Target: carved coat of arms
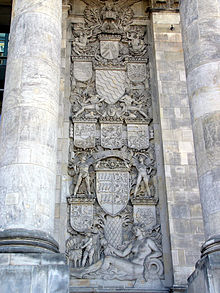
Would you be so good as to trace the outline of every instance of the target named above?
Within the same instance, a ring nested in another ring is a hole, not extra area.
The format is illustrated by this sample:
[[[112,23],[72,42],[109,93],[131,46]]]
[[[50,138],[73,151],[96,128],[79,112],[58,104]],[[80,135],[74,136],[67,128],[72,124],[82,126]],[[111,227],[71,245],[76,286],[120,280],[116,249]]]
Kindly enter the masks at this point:
[[[140,205],[134,205],[133,211],[134,217],[134,222],[141,225],[144,225],[149,229],[155,226],[156,224],[156,210],[154,205],[150,206]]]
[[[119,171],[113,170],[115,171],[97,171],[96,176],[96,188],[97,198],[100,205],[104,211],[113,216],[114,216],[118,213],[125,208],[129,200],[129,193],[130,189],[129,184],[129,172],[123,171]]]
[[[74,61],[74,67],[73,71],[75,79],[82,82],[85,82],[91,79],[92,77],[93,72],[92,67],[92,62]]]
[[[81,123],[75,122],[74,125],[74,145],[77,147],[85,149],[87,148],[91,148],[95,146],[95,141],[96,127],[95,123]]]
[[[103,98],[107,104],[114,104],[124,95],[126,84],[125,86],[126,76],[125,71],[119,70],[96,70],[96,89],[99,96],[103,97]]]
[[[93,222],[93,204],[79,203],[71,203],[70,206],[70,224],[72,228],[76,231],[81,232],[87,231],[92,228]]]
[[[146,79],[147,75],[147,71],[146,64],[142,63],[130,63],[127,65],[128,77],[132,82],[139,83],[143,82]]]
[[[119,42],[117,41],[100,41],[100,48],[101,56],[106,59],[111,60],[116,59],[118,57],[119,53]]]
[[[101,145],[106,148],[114,149],[121,148],[122,146],[122,124],[116,124],[110,123],[112,124],[101,124]]]
[[[131,148],[139,150],[144,149],[148,149],[149,145],[149,129],[147,124],[128,124],[127,127],[128,145]]]

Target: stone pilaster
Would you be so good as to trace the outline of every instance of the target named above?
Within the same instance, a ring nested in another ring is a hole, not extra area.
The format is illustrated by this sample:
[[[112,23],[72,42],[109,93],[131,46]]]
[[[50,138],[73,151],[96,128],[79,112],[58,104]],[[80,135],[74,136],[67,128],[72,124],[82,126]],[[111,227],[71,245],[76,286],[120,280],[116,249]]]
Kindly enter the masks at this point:
[[[7,66],[5,89],[0,136],[0,232],[0,252],[34,251],[59,250],[53,238],[55,196],[57,134],[60,75],[61,27],[61,0],[15,0],[13,4],[9,51]]]
[[[187,95],[186,82],[180,25],[180,18],[179,13],[168,11],[157,11],[152,13],[152,22],[154,43],[155,61],[157,77],[158,99],[161,123],[161,131],[164,154],[165,176],[170,232],[174,285],[173,292],[184,292],[187,282],[187,277],[193,272],[195,263],[200,258],[200,244],[204,241],[203,230],[202,215],[200,202],[193,141],[189,104]]]
[[[183,0],[180,7],[183,37],[183,42],[185,58],[185,64],[187,75],[187,83],[194,137],[197,163],[197,169],[199,181],[200,194],[203,212],[206,242],[202,249],[203,255],[212,251],[220,249],[220,243],[219,239],[220,231],[220,133],[220,93],[219,89],[220,83],[220,49],[219,45],[220,31],[220,4],[218,0]]]

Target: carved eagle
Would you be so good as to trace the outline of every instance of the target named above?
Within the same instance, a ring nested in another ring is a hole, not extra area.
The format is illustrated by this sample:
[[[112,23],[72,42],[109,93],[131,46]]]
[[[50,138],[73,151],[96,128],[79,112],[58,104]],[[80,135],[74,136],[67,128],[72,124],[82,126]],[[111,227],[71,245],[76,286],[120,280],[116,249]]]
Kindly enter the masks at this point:
[[[82,1],[89,6],[96,7],[102,5],[104,6],[106,2],[110,2],[109,3],[114,5],[122,9],[127,8],[135,4],[136,3],[140,2],[142,0],[80,0]]]

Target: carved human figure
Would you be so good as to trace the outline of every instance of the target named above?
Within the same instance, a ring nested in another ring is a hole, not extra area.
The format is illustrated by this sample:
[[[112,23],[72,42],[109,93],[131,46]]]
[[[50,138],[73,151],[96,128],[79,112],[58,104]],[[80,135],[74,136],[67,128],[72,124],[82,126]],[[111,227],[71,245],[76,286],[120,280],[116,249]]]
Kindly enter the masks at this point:
[[[140,155],[139,161],[135,166],[138,172],[136,185],[134,193],[134,197],[136,196],[140,185],[143,179],[147,192],[147,193],[150,197],[151,193],[149,186],[149,173],[148,169],[144,163],[144,158],[141,156]]]
[[[87,161],[86,156],[87,155],[83,155],[81,158],[81,161],[79,165],[79,173],[76,184],[74,191],[74,196],[76,195],[83,180],[85,180],[87,190],[88,194],[91,194],[90,183],[89,168],[91,164],[91,162]]]
[[[138,279],[143,277],[144,267],[144,262],[148,259],[152,259],[160,257],[162,254],[154,242],[154,241],[149,238],[144,237],[143,231],[137,225],[134,229],[136,239],[131,243],[122,251],[117,249],[110,245],[111,252],[115,254],[115,256],[109,255],[105,257],[103,263],[100,270],[105,272],[111,267],[116,268],[117,270],[118,279]],[[131,255],[129,259],[123,259],[129,255]]]
[[[92,265],[93,261],[93,257],[95,252],[95,249],[93,243],[93,237],[91,233],[88,233],[87,235],[86,242],[82,247],[82,249],[86,248],[85,249],[83,254],[82,265],[84,268],[87,260],[88,257],[89,259],[89,265]]]
[[[128,245],[124,250],[120,250],[115,248],[108,243],[104,251],[105,254],[104,259],[99,261],[95,264],[86,268],[82,269],[73,269],[71,272],[72,275],[76,277],[81,278],[86,275],[88,278],[90,273],[96,273],[105,277],[113,279],[124,280],[143,280],[145,277],[145,264],[150,260],[157,260],[154,264],[160,263],[162,267],[161,261],[157,259],[163,255],[153,240],[144,236],[144,232],[138,225],[134,229],[135,238],[133,242]],[[111,276],[110,278],[109,273]]]
[[[72,263],[73,267],[75,267],[76,268],[81,266],[82,253],[82,249],[80,243],[78,243],[76,238],[72,237],[68,239],[67,244],[67,251],[66,251],[69,258],[69,262]]]

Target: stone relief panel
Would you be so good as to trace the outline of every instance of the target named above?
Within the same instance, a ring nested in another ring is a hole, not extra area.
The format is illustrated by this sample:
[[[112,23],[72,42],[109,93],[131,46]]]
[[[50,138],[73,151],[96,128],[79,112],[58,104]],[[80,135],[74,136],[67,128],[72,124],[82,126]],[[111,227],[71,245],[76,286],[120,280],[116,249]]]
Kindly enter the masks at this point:
[[[148,56],[148,40],[146,26],[133,24],[134,13],[131,6],[140,1],[114,1],[82,0],[86,5],[82,19],[76,23],[72,23],[71,40],[71,68],[70,72],[71,88],[70,100],[71,104],[69,160],[68,172],[72,179],[68,201],[68,229],[69,237],[66,242],[66,253],[71,270],[71,280],[90,279],[90,285],[99,286],[104,281],[114,280],[118,282],[117,286],[125,288],[163,288],[164,270],[162,248],[162,237],[160,229],[160,215],[158,207],[158,196],[156,192],[156,181],[157,167],[155,155],[154,135],[150,81],[150,70]]]

